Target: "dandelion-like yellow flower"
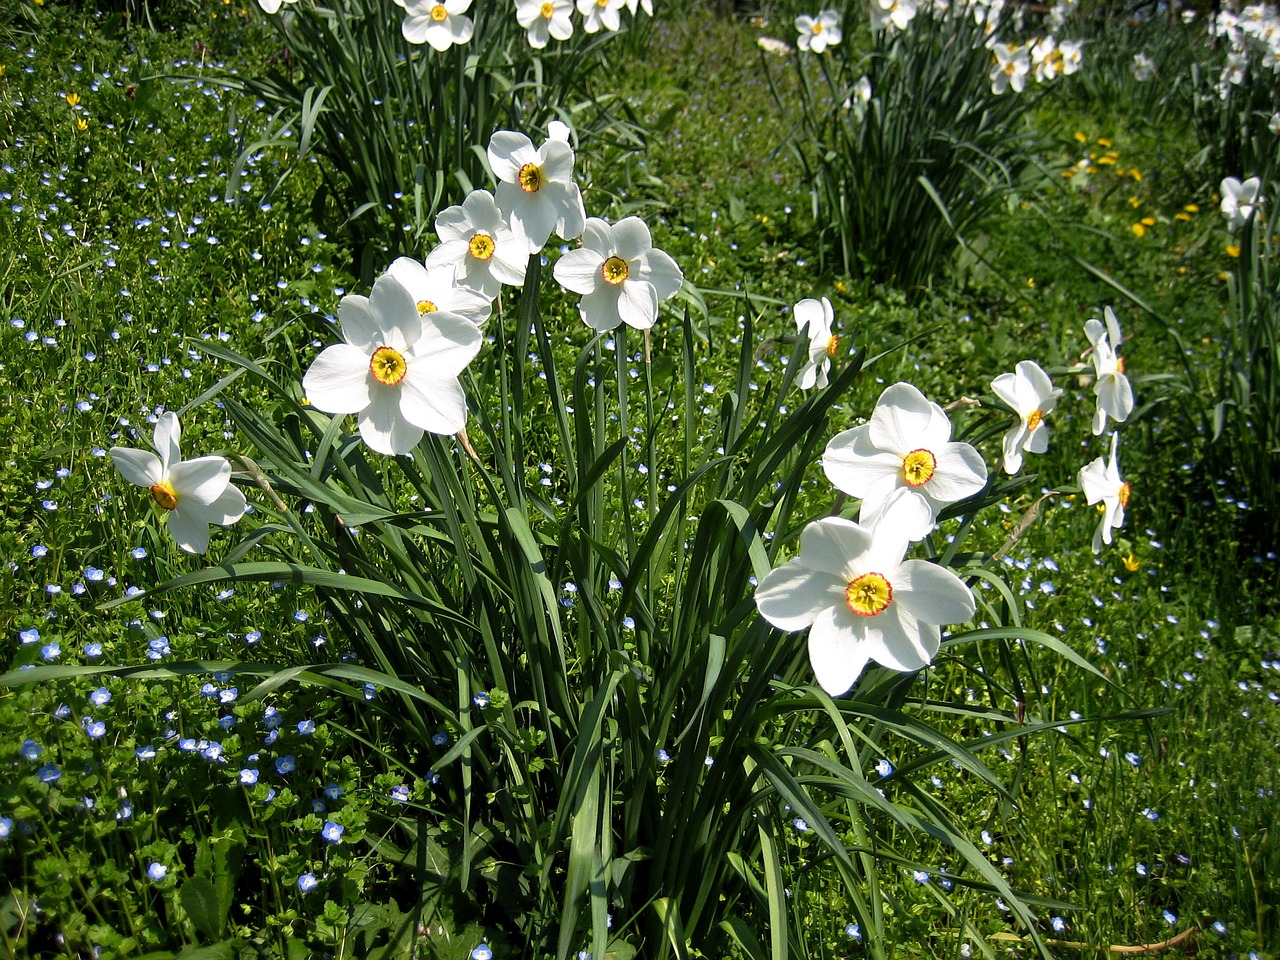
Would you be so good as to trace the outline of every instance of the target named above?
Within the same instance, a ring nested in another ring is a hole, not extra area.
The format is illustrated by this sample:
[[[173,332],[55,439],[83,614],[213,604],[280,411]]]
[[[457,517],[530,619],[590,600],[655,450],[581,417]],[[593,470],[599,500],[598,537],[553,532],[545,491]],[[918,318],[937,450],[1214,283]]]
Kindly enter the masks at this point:
[[[78,93],[73,92],[65,95],[66,102],[72,107],[79,105],[80,99]]]
[[[1132,224],[1131,229],[1134,235],[1138,237],[1142,237],[1145,236],[1146,228],[1143,223],[1139,222]]]
[[[1130,572],[1135,572],[1139,570],[1141,566],[1141,563],[1132,552],[1123,558],[1122,562],[1126,570]]]

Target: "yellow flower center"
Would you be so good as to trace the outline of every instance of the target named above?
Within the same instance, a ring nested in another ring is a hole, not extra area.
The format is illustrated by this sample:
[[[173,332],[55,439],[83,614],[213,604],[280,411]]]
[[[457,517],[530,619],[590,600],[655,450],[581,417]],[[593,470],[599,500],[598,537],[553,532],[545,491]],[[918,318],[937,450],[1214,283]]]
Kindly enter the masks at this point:
[[[420,316],[424,316],[430,313],[436,312],[438,308],[434,302],[425,299],[417,302],[417,310]]]
[[[827,346],[826,351],[829,356],[834,357],[838,351],[839,339],[838,335],[833,334],[829,339]]]
[[[555,11],[554,4],[549,2],[543,2],[540,8],[540,13],[543,18],[548,19],[552,19]]]
[[[607,8],[609,0],[596,0],[597,6],[601,9]]]
[[[815,35],[819,34],[824,30],[823,24],[819,21],[815,21],[812,26],[812,33]]]
[[[922,448],[910,452],[903,459],[903,476],[908,486],[915,487],[921,486],[929,481],[935,473],[937,464],[935,455],[931,451]]]
[[[609,257],[603,264],[601,270],[602,279],[613,285],[622,284],[629,277],[629,266],[627,262],[615,255]]]
[[[526,163],[519,170],[517,176],[517,182],[523,192],[530,193],[537,192],[542,184],[542,174],[539,166],[533,163]]]
[[[1125,362],[1123,357],[1116,357],[1116,369],[1119,374],[1125,374]]]
[[[1043,418],[1043,411],[1040,409],[1035,409],[1028,414],[1026,418],[1026,425],[1029,432],[1033,432],[1041,425]]]
[[[431,19],[438,23],[442,22],[448,18],[448,12],[446,8],[443,4],[436,4],[431,8],[430,13]]]
[[[1123,482],[1119,490],[1118,499],[1121,507],[1127,507],[1131,493],[1131,485],[1127,482]]]
[[[403,379],[407,372],[407,364],[402,354],[393,348],[386,346],[381,346],[374,351],[370,361],[370,371],[372,375],[379,383],[390,386],[396,385]]]
[[[882,574],[872,572],[861,575],[849,583],[846,590],[846,602],[852,612],[859,616],[870,617],[880,614],[889,606],[892,599],[892,586]]]
[[[469,240],[468,249],[471,256],[480,260],[488,260],[493,256],[496,250],[496,244],[492,237],[483,233],[477,233]]]
[[[157,504],[166,510],[174,510],[178,504],[178,496],[170,481],[166,480],[150,487],[150,493]]]

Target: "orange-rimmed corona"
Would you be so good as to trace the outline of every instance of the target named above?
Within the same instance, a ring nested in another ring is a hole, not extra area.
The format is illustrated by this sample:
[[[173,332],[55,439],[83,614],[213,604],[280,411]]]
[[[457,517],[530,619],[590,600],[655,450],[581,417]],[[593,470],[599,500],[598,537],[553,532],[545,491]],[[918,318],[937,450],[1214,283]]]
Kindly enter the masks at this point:
[[[407,364],[402,354],[390,346],[381,346],[375,350],[371,357],[369,366],[370,372],[376,381],[384,385],[394,386],[402,381],[407,372]]]
[[[166,480],[153,485],[149,488],[151,495],[156,503],[164,509],[171,511],[178,506],[178,496],[171,482]]]
[[[885,611],[892,601],[892,586],[884,576],[874,571],[861,575],[848,583],[845,593],[846,603],[851,611],[860,617],[873,617]]]
[[[903,459],[902,467],[904,480],[908,486],[915,488],[925,484],[934,476],[937,466],[937,457],[928,449],[921,448],[909,452]]]
[[[468,252],[474,258],[487,261],[493,257],[496,251],[496,243],[492,237],[484,233],[475,233],[468,242]]]
[[[630,269],[628,263],[620,257],[614,255],[607,258],[601,266],[601,276],[604,281],[615,286],[621,284],[628,279]]]

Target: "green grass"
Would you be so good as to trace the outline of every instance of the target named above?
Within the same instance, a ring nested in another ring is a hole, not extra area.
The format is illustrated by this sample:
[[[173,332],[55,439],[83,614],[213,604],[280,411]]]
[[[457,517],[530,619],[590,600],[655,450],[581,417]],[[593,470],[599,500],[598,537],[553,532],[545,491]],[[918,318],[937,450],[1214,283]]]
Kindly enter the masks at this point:
[[[649,154],[621,180],[606,151],[581,158],[589,213],[640,211],[699,292],[696,403],[682,429],[710,446],[736,369],[750,293],[763,390],[791,352],[789,307],[803,296],[831,296],[842,337],[875,353],[916,337],[866,370],[831,418],[840,430],[868,414],[883,385],[905,377],[938,402],[989,395],[990,378],[1029,357],[1062,375],[1084,349],[1083,321],[1111,303],[1121,315],[1139,408],[1120,450],[1134,493],[1120,541],[1095,559],[1088,546],[1098,516],[1071,493],[1053,493],[1006,558],[1022,624],[1060,639],[1102,671],[1099,678],[1032,644],[957,643],[908,689],[908,712],[975,746],[1008,787],[1005,794],[941,761],[881,784],[891,796],[919,789],[951,812],[1018,891],[1063,904],[1035,908],[1043,937],[1087,946],[1049,947],[1058,956],[1105,956],[1105,945],[1153,943],[1195,929],[1177,950],[1221,957],[1280,953],[1275,712],[1280,695],[1273,545],[1251,543],[1248,514],[1206,431],[1208,400],[1178,386],[1186,370],[1211,385],[1223,337],[1230,258],[1209,183],[1194,175],[1195,138],[1186,120],[1151,124],[1139,108],[1097,110],[1082,96],[1042,102],[1035,123],[1057,142],[1045,175],[980,241],[984,262],[966,260],[922,302],[819,269],[810,200],[784,143],[795,125],[773,109],[750,25],[697,13],[654,25],[650,55],[623,62],[612,80],[651,134]],[[269,122],[253,100],[219,86],[211,60],[247,72],[275,51],[253,16],[220,3],[159,36],[72,10],[27,6],[1,48],[0,362],[4,372],[0,630],[8,669],[45,663],[136,666],[179,662],[248,659],[275,668],[339,662],[351,649],[317,593],[282,583],[208,585],[101,612],[95,604],[205,566],[174,548],[143,495],[120,481],[104,454],[111,445],[148,446],[151,413],[188,404],[234,370],[214,349],[263,359],[283,382],[295,381],[322,342],[343,291],[357,292],[349,234],[322,235],[311,204],[321,175],[304,167],[262,204],[282,154],[253,164],[237,204],[223,200],[233,161]],[[483,938],[517,956],[519,941],[486,925],[483,905],[434,878],[444,865],[402,862],[401,799],[431,805],[434,768],[462,731],[441,729],[448,744],[396,750],[386,718],[328,686],[292,684],[256,691],[257,675],[85,676],[0,691],[1,814],[15,823],[1,847],[0,942],[12,956],[132,956],[225,938],[263,954],[408,955],[409,943],[461,959]],[[873,822],[875,847],[888,853],[880,896],[892,956],[978,955],[1020,929],[945,847],[886,820]],[[780,801],[770,813],[787,839],[778,852],[798,941],[810,957],[854,956],[865,950],[844,931],[853,916],[823,847]],[[1050,453],[1027,462],[1036,477],[975,540],[994,551],[1041,494],[1074,486],[1076,470],[1106,446],[1090,434],[1091,394],[1059,408]],[[183,415],[185,451],[242,453],[251,448],[224,411],[204,402]],[[567,369],[586,339],[568,299],[546,312],[567,331],[546,361]],[[654,335],[657,381],[676,377],[682,332],[667,315]],[[396,909],[427,899],[437,927],[421,937]],[[655,464],[675,470],[684,437],[660,431]],[[831,492],[812,466],[800,502],[821,511]],[[931,758],[906,745],[884,757],[900,771]],[[251,406],[267,396],[245,376],[227,394]],[[530,486],[553,464],[552,452],[529,451]],[[1155,312],[1140,310],[1081,260],[1146,300]],[[345,827],[341,845],[320,838],[328,819]],[[741,919],[761,930],[765,910],[744,905]],[[978,410],[956,420],[978,431],[991,421]],[[224,556],[235,535],[219,534],[212,556]],[[1088,173],[1057,175],[1092,154]],[[61,774],[49,784],[36,772],[50,762]],[[993,463],[998,437],[981,443]]]

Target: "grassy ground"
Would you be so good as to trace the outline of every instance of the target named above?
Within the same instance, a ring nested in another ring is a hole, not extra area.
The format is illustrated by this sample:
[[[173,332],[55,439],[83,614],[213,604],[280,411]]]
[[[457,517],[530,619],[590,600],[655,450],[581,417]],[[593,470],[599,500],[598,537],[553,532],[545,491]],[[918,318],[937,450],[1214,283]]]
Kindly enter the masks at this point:
[[[617,82],[653,135],[641,179],[618,202],[639,205],[708,306],[704,392],[715,397],[731,372],[744,290],[759,296],[761,338],[791,332],[787,308],[803,296],[831,296],[843,335],[876,349],[924,334],[871,367],[841,415],[864,417],[883,385],[906,376],[939,402],[983,394],[991,377],[1027,356],[1063,369],[1081,354],[1083,321],[1111,302],[1121,313],[1141,410],[1126,436],[1124,465],[1136,489],[1119,543],[1095,558],[1088,546],[1098,516],[1076,496],[1054,492],[1103,449],[1089,433],[1089,410],[1062,410],[1036,482],[1007,507],[1007,528],[986,534],[993,549],[1042,495],[1039,516],[1006,555],[1023,624],[1060,638],[1101,670],[1102,679],[1038,650],[1012,646],[1026,683],[1011,690],[994,681],[996,648],[950,647],[915,690],[917,710],[946,727],[949,703],[989,703],[991,724],[952,735],[995,739],[984,755],[1010,787],[1004,799],[946,763],[921,771],[921,784],[968,826],[1018,889],[1046,899],[1041,928],[1062,956],[1106,955],[1106,944],[1151,944],[1190,932],[1173,950],[1225,957],[1280,952],[1275,743],[1280,684],[1274,601],[1276,545],[1253,543],[1231,478],[1215,472],[1201,404],[1159,377],[1216,363],[1230,258],[1209,190],[1187,173],[1194,149],[1186,126],[1098,107],[1082,96],[1045,103],[1037,121],[1056,143],[1043,183],[977,243],[985,256],[921,299],[838,276],[815,245],[809,198],[788,148],[793,114],[775,107],[750,24],[698,14],[656,23],[649,55],[623,65]],[[229,200],[231,165],[268,121],[261,107],[218,83],[227,70],[250,71],[275,51],[236,5],[215,4],[178,30],[153,36],[119,17],[26,7],[0,48],[0,201],[0,360],[4,372],[0,627],[9,667],[46,662],[93,665],[250,657],[293,665],[342,657],[315,597],[278,583],[170,595],[153,608],[97,611],[94,603],[199,566],[176,550],[104,456],[112,444],[147,446],[150,414],[189,403],[231,370],[210,351],[219,347],[260,358],[296,378],[355,274],[342,232],[313,219],[314,171],[298,170],[265,202],[280,156],[262,155]],[[87,956],[91,942],[121,954],[172,945],[170,921],[183,914],[201,928],[200,907],[175,894],[178,877],[214,862],[229,825],[218,798],[241,786],[263,897],[206,922],[250,942],[338,950],[352,905],[398,888],[393,858],[379,844],[379,817],[423,784],[422,773],[369,753],[351,732],[347,708],[306,687],[249,704],[225,678],[103,680],[84,678],[0,694],[3,762],[13,773],[0,788],[0,816],[12,819],[0,848],[8,880],[0,926],[12,954]],[[884,888],[895,955],[952,955],[1021,948],[1001,902],[980,889],[947,897],[949,851],[911,840]],[[811,834],[797,827],[787,852],[792,904],[811,956],[855,955],[860,949]],[[236,451],[241,438],[205,407],[187,423],[189,449]],[[1128,306],[1081,259],[1144,296],[1168,325]],[[450,935],[463,957],[485,931],[460,909]],[[320,837],[329,811],[343,809],[348,834],[340,847]],[[1115,160],[1069,178],[1060,175],[1085,155]],[[343,875],[312,896],[299,877]],[[1049,731],[1016,736],[1020,721]]]

